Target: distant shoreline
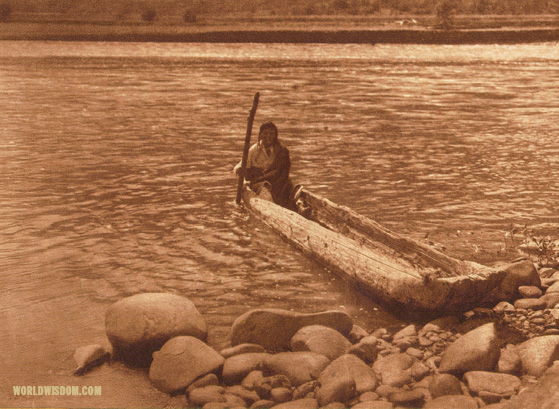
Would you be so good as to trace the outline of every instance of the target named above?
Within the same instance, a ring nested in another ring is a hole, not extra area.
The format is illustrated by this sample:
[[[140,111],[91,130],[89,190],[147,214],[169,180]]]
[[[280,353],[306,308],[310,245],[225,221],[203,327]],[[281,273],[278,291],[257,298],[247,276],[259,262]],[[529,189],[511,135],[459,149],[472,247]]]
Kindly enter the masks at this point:
[[[220,43],[348,43],[361,44],[365,43],[376,44],[386,43],[399,44],[467,44],[516,43],[550,42],[559,41],[559,29],[532,29],[458,30],[404,29],[406,30],[223,30],[175,33],[171,32],[129,33],[92,32],[86,33],[60,33],[54,32],[32,33],[18,33],[12,34],[5,32],[0,33],[0,40],[55,41],[104,41],[127,42],[197,42]]]

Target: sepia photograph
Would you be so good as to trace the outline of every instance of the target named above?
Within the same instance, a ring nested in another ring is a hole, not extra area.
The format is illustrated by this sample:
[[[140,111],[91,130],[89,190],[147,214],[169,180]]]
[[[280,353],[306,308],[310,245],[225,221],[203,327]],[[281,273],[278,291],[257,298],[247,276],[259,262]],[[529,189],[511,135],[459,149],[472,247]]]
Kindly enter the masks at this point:
[[[559,0],[0,0],[0,408],[91,409],[559,409]]]

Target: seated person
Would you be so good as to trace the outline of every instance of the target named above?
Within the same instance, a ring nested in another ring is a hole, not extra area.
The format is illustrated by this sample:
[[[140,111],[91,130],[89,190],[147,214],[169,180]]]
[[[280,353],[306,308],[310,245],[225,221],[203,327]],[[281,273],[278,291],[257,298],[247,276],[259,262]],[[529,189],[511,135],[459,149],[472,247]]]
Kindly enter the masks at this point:
[[[252,145],[249,150],[245,178],[249,183],[250,188],[257,193],[266,185],[271,192],[273,201],[277,204],[295,211],[294,194],[299,192],[301,188],[300,186],[294,191],[292,182],[289,178],[290,162],[289,150],[280,143],[278,139],[278,131],[276,125],[272,122],[264,122],[259,129],[258,142]],[[241,177],[241,165],[240,163],[235,166],[234,172],[237,176]]]

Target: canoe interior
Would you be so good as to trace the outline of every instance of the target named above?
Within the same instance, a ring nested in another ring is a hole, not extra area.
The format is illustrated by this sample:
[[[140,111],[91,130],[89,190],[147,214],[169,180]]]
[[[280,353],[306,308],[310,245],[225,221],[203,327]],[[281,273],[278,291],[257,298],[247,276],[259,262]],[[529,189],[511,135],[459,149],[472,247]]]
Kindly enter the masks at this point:
[[[259,196],[247,188],[242,196],[248,208],[264,222],[294,245],[341,277],[381,302],[403,307],[407,311],[434,313],[465,310],[481,304],[488,293],[502,281],[504,274],[477,263],[455,259],[414,240],[398,235],[344,206],[339,205],[306,190],[300,196],[311,207],[312,213],[306,218],[297,213],[274,204],[269,197]]]

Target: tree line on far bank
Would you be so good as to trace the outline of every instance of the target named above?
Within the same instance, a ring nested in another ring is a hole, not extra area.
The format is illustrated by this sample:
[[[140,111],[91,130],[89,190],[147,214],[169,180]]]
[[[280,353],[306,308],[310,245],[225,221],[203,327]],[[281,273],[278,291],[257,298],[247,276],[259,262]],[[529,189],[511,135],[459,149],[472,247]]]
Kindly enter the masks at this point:
[[[0,0],[0,20],[35,18],[58,16],[65,19],[131,21],[153,22],[161,18],[180,18],[186,23],[195,23],[199,17],[251,15],[256,16],[331,16],[406,15],[436,15],[443,22],[456,14],[465,15],[530,15],[559,14],[559,0],[232,0],[228,1],[218,0],[97,0],[93,2],[78,0]]]

